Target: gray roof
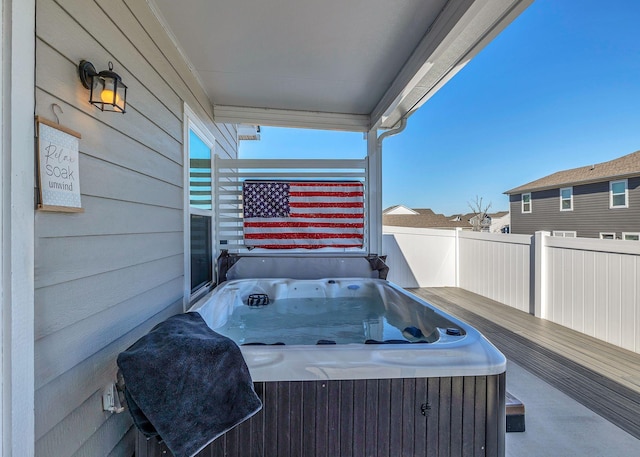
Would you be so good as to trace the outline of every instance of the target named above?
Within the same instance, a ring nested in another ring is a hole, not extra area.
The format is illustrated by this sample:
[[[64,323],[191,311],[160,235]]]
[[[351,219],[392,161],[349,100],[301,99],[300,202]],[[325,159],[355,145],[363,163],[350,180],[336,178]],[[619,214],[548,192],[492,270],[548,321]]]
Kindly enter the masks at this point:
[[[452,221],[453,217],[448,217],[441,214],[436,214],[429,209],[413,209],[420,214],[393,215],[385,214],[383,216],[383,225],[404,227],[425,228],[453,228],[460,227],[469,228],[470,226],[468,220]]]
[[[506,194],[515,194],[529,191],[550,189],[593,182],[606,181],[617,178],[623,178],[633,176],[640,175],[640,151],[635,152],[613,160],[596,164],[557,172],[539,179],[504,192]]]
[[[421,228],[459,228],[471,229],[471,225],[469,221],[474,215],[474,213],[460,214],[448,216],[434,213],[431,209],[412,209],[419,214],[393,215],[383,214],[383,225],[390,226]],[[489,213],[492,218],[505,216],[509,212]],[[460,216],[460,221],[455,221],[456,216]]]

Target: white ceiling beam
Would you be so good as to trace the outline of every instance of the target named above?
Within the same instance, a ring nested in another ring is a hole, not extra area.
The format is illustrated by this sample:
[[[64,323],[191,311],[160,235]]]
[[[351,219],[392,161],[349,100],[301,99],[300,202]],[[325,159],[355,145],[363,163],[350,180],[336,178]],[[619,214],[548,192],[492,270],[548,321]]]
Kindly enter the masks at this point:
[[[435,20],[427,30],[416,48],[398,74],[389,88],[371,113],[372,122],[380,124],[386,118],[393,114],[407,95],[414,89],[433,65],[433,57],[436,50],[444,39],[449,35],[456,24],[473,3],[475,0],[454,0],[447,3]]]
[[[386,93],[371,114],[372,125],[381,128],[391,128],[402,118],[419,108],[522,12],[531,4],[534,0],[458,0],[447,4],[423,38]]]
[[[214,105],[214,118],[215,122],[223,123],[302,128],[360,132],[368,132],[370,124],[370,117],[365,115],[319,112],[250,107],[245,107],[218,105]]]

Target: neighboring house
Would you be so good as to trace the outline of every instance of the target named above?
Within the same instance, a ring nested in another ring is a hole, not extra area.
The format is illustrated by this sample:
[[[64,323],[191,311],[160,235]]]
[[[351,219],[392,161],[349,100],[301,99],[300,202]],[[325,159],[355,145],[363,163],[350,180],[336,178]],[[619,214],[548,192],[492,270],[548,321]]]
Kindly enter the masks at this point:
[[[421,228],[448,229],[454,229],[459,228],[465,230],[472,230],[477,217],[474,213],[460,214],[456,214],[449,216],[434,213],[431,209],[412,209],[402,205],[398,205],[383,210],[383,225],[390,226]],[[504,227],[509,225],[509,212],[505,211],[495,213],[487,214],[485,218],[481,223],[481,231],[490,232],[501,232]]]
[[[410,209],[401,205],[389,208],[383,211],[383,225],[394,226],[420,228],[428,228],[451,229],[460,228],[470,230],[472,227],[467,219],[458,220],[454,217],[448,217],[442,214],[436,214],[430,209]]]
[[[418,211],[412,209],[402,205],[396,205],[396,206],[388,208],[383,211],[383,215],[419,215]],[[431,213],[434,213],[430,210],[425,210],[427,211],[431,211]]]
[[[480,223],[481,228],[479,231],[494,233],[508,233],[510,224],[510,215],[508,211],[501,211],[503,212],[492,213],[488,213]],[[469,219],[470,224],[474,227],[477,223],[478,216],[472,213]]]
[[[520,234],[532,234],[537,231],[547,231],[556,236],[582,237],[635,240],[640,240],[640,150],[611,161],[558,172],[504,192],[509,195],[511,218],[511,233]]]

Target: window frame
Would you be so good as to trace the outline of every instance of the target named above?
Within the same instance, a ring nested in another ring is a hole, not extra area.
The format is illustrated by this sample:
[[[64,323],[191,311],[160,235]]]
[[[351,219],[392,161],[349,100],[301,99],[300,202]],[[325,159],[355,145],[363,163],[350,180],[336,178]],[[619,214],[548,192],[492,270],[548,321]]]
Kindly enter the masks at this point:
[[[521,196],[521,213],[524,214],[528,214],[532,213],[532,196],[531,192],[527,192],[529,193],[522,193]],[[525,197],[527,194],[529,198],[527,203],[525,203]],[[529,209],[525,211],[525,204],[529,205]]]
[[[621,180],[609,181],[609,199],[610,209],[628,208],[629,206],[628,183],[628,179],[623,179]],[[624,205],[614,205],[614,196],[621,195],[620,193],[614,194],[613,191],[613,186],[619,183],[624,183]]]
[[[622,240],[629,241],[640,241],[640,232],[622,232]],[[629,239],[625,238],[628,236],[634,236],[639,238],[637,239]]]
[[[215,282],[215,261],[216,257],[215,232],[214,195],[213,182],[214,178],[213,173],[214,158],[216,151],[216,141],[215,137],[196,113],[185,103],[184,108],[183,137],[183,156],[184,160],[183,169],[184,225],[184,280],[183,305],[185,312],[191,304],[210,291]],[[190,132],[194,132],[198,137],[209,149],[211,153],[212,186],[211,191],[212,209],[204,209],[191,206],[190,191]],[[191,286],[191,215],[211,217],[211,237],[210,242],[212,263],[211,267],[212,275],[211,281],[192,291]]]
[[[552,234],[555,237],[576,238],[577,236],[577,231],[563,230],[559,230],[557,231],[553,231]]]
[[[614,232],[600,232],[599,235],[599,239],[608,240],[616,240],[616,233]],[[613,238],[609,238],[610,235]]]
[[[560,205],[560,211],[564,212],[567,211],[573,211],[573,187],[565,187],[559,189]],[[568,199],[563,197],[563,191],[566,191],[567,189],[570,193]],[[570,201],[569,202],[569,208],[563,208],[563,202],[566,200]]]

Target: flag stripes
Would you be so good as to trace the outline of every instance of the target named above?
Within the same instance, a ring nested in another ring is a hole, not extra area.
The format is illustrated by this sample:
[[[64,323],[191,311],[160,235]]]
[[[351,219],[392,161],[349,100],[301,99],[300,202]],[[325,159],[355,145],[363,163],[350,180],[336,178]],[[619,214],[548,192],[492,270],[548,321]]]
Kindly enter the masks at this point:
[[[274,249],[291,249],[296,248],[315,249],[325,247],[348,248],[359,248],[363,246],[364,232],[364,190],[362,182],[292,182],[246,181],[243,185],[244,237],[246,246]]]

